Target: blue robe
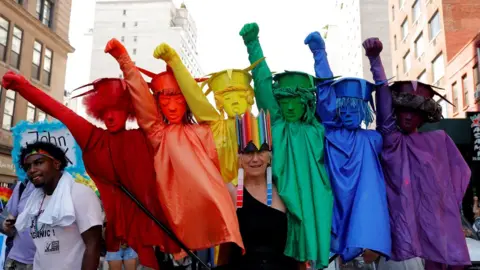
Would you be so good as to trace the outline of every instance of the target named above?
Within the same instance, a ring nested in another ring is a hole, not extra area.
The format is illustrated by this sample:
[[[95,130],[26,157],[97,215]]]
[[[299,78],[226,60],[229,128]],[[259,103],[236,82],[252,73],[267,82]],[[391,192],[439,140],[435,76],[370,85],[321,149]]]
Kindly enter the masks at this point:
[[[377,131],[361,129],[347,130],[342,124],[336,113],[336,96],[330,81],[317,85],[317,104],[316,113],[321,119],[326,131],[325,136],[326,166],[329,174],[334,195],[334,205],[332,225],[331,252],[341,255],[343,262],[348,262],[362,253],[364,249],[370,249],[390,258],[391,250],[391,242],[389,217],[384,176],[379,158],[382,147],[382,137]],[[325,50],[315,51],[315,66],[316,76],[325,78],[333,76],[328,63]]]

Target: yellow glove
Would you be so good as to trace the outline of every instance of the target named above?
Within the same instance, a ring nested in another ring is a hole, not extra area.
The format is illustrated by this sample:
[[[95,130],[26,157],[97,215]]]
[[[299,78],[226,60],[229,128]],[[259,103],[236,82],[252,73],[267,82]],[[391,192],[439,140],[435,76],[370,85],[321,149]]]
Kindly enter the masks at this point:
[[[162,43],[162,44],[156,47],[153,54],[154,58],[159,59],[161,59],[168,63],[169,62],[175,58],[177,58],[179,57],[176,51],[166,43]]]

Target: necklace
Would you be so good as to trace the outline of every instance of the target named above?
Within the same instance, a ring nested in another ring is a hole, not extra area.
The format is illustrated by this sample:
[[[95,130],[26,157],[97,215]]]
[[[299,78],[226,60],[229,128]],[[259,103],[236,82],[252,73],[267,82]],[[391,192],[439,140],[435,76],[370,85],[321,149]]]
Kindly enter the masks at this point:
[[[46,194],[44,194],[43,198],[40,205],[37,215],[35,217],[35,231],[38,235],[38,221],[40,214],[41,216],[41,211],[45,198],[46,198]]]

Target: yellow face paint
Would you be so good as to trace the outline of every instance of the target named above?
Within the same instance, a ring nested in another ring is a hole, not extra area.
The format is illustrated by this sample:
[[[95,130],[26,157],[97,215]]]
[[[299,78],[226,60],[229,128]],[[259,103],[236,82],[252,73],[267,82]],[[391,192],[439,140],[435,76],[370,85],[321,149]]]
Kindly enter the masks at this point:
[[[247,101],[247,95],[245,91],[228,91],[224,93],[223,94],[223,107],[225,112],[227,113],[228,117],[235,117],[235,115],[240,115],[244,113],[248,110],[249,105]]]

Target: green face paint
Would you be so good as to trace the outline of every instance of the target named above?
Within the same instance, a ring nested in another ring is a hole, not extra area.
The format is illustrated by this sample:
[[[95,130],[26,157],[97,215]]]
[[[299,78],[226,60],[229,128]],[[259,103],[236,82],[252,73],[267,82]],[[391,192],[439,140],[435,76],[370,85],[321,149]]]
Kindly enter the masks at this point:
[[[278,102],[282,111],[283,114],[286,121],[291,122],[295,122],[300,121],[305,112],[305,107],[301,100],[301,97],[297,96],[298,97],[287,97],[279,99]]]

